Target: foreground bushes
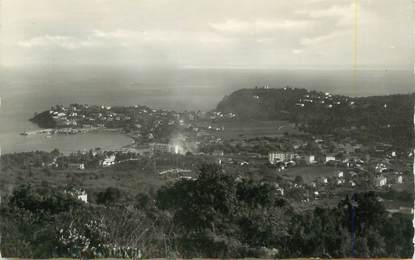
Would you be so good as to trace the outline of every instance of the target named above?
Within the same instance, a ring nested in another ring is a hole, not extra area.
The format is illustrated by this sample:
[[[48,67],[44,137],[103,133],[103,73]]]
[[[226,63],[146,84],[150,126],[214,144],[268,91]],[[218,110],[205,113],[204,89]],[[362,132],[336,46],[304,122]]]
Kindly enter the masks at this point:
[[[161,188],[154,197],[146,194],[141,194],[130,201],[123,198],[117,201],[120,196],[99,196],[105,202],[98,205],[83,203],[58,189],[48,187],[36,188],[29,186],[18,186],[2,205],[1,210],[2,253],[6,256],[43,258],[50,257],[78,257],[81,250],[86,250],[92,257],[131,257],[135,256],[160,257],[294,257],[302,256],[335,257],[359,256],[364,257],[376,257],[385,256],[408,257],[412,255],[412,244],[413,230],[410,216],[399,214],[388,215],[374,193],[357,194],[353,199],[347,197],[334,208],[317,208],[306,211],[300,211],[291,206],[271,185],[235,179],[223,173],[220,167],[213,165],[204,165],[197,180],[182,180],[172,185]],[[111,188],[105,193],[118,194],[115,188]],[[352,240],[355,246],[352,253]]]

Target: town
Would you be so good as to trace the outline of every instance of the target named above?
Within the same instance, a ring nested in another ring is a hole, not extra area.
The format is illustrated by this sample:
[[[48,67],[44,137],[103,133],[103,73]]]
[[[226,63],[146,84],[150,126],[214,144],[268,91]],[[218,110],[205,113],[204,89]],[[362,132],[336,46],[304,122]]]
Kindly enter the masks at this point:
[[[290,198],[291,193],[303,203],[324,203],[337,200],[346,194],[358,191],[375,190],[383,194],[389,212],[412,212],[412,203],[409,197],[400,202],[390,201],[389,193],[412,193],[413,176],[410,172],[413,155],[412,150],[383,142],[370,140],[365,142],[349,135],[307,133],[298,126],[283,120],[267,120],[241,119],[237,111],[224,111],[214,110],[209,112],[193,111],[177,112],[150,108],[145,106],[119,107],[71,104],[67,107],[60,105],[53,106],[50,110],[36,115],[32,120],[41,126],[46,124],[51,128],[46,131],[61,133],[79,133],[83,129],[95,129],[118,130],[135,140],[132,145],[111,151],[85,151],[69,155],[57,154],[46,161],[35,162],[43,167],[54,169],[82,171],[97,170],[101,168],[120,167],[124,164],[140,166],[141,160],[147,160],[152,165],[148,170],[163,181],[172,181],[184,178],[195,178],[200,162],[213,162],[221,165],[229,173],[239,178],[253,179],[263,182],[270,182],[285,197]],[[332,110],[339,106],[345,106],[353,109],[357,106],[367,106],[367,102],[354,98],[319,92],[294,89],[287,87],[278,90],[285,94],[296,93],[294,101],[286,110],[309,108]],[[254,100],[260,100],[262,94],[273,90],[266,86],[252,90],[258,94],[252,96]],[[388,103],[378,105],[381,110],[388,109]],[[353,125],[349,131],[358,131]]]
[[[161,255],[178,251],[174,246],[181,245],[181,254],[192,256],[196,254],[195,249],[203,251],[186,232],[206,232],[194,229],[199,225],[206,225],[207,232],[236,232],[240,235],[225,235],[233,239],[249,232],[256,232],[269,224],[267,218],[247,225],[254,213],[259,219],[270,216],[277,218],[273,226],[286,228],[285,232],[279,232],[270,227],[268,236],[284,240],[301,238],[309,244],[317,243],[308,221],[328,221],[333,229],[323,244],[339,236],[350,236],[350,213],[355,202],[359,216],[371,223],[378,219],[395,223],[402,228],[399,234],[410,237],[405,226],[411,224],[414,178],[411,172],[414,155],[411,142],[402,143],[402,138],[411,126],[410,120],[402,120],[396,115],[414,103],[402,102],[402,97],[382,97],[378,100],[355,98],[291,88],[272,89],[267,86],[235,92],[222,100],[216,109],[207,112],[195,111],[176,112],[144,106],[56,105],[45,111],[37,114],[30,120],[44,129],[24,134],[70,134],[77,135],[92,131],[117,131],[129,136],[133,141],[130,145],[112,150],[97,148],[64,154],[58,150],[5,154],[1,156],[0,194],[5,202],[1,214],[10,214],[10,224],[3,226],[10,243],[9,248],[15,248],[22,241],[11,234],[45,232],[57,239],[48,241],[50,250],[39,251],[36,257],[48,257],[52,251],[56,255],[78,257],[81,246],[93,244],[92,257],[120,257],[127,258],[145,255]],[[237,247],[238,255],[259,257],[296,256],[294,249],[287,245],[276,248],[261,247],[247,238],[250,251],[244,251],[245,246]],[[31,218],[34,213],[45,226],[54,225],[45,230],[37,228],[35,221],[23,230],[11,230]],[[384,236],[383,240],[391,239],[389,226],[379,222],[369,231]],[[173,221],[180,223],[179,236],[169,230]],[[34,248],[47,243],[36,236],[30,243]],[[377,129],[393,129],[403,135],[390,135]],[[329,255],[343,256],[349,254],[333,249]],[[15,250],[22,256],[32,255],[34,251]],[[358,117],[381,115],[362,122]],[[330,117],[338,118],[337,122],[322,122]],[[366,240],[364,231],[359,231],[360,238]],[[410,243],[402,247],[402,253],[408,250]],[[397,244],[391,244],[388,252],[392,252]],[[301,253],[314,252],[312,246]],[[275,111],[268,112],[268,107],[276,107]],[[250,225],[254,225],[256,231],[249,231]],[[229,230],[225,228],[228,222],[232,224]],[[317,255],[327,256],[325,250]],[[130,228],[137,231],[130,234]]]

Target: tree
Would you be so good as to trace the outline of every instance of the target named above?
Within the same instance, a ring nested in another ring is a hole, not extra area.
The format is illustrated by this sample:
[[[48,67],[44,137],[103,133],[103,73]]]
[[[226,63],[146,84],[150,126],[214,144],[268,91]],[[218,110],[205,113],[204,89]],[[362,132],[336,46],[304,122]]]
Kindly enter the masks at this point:
[[[225,174],[219,165],[212,164],[202,165],[198,178],[194,181],[184,180],[178,182],[171,187],[163,188],[158,192],[157,198],[158,206],[163,209],[171,209],[174,213],[174,221],[178,226],[182,233],[182,246],[186,244],[186,250],[197,251],[202,252],[208,256],[214,252],[220,255],[218,252],[225,252],[228,239],[228,232],[232,232],[232,219],[235,214],[236,208],[236,186],[233,178]],[[217,248],[219,244],[223,245],[222,249]],[[217,242],[220,236],[222,242]],[[208,250],[209,247],[216,250]]]
[[[123,194],[120,189],[119,189],[115,187],[109,187],[104,191],[100,192],[97,194],[96,201],[99,204],[109,205],[113,205],[120,202],[124,195]]]
[[[56,157],[60,155],[60,151],[56,148],[52,150],[50,154],[54,157]]]

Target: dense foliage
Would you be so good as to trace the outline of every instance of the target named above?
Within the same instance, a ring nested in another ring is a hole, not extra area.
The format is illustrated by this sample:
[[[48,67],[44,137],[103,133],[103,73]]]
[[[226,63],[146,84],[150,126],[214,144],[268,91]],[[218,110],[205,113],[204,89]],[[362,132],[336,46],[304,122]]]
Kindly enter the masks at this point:
[[[29,120],[39,125],[40,127],[45,128],[55,128],[57,125],[51,114],[50,115],[49,111],[44,111],[42,112],[34,115],[36,116]]]
[[[142,252],[143,256],[154,257],[292,257],[304,256],[337,257],[353,256],[352,241],[354,241],[354,256],[366,257],[396,256],[403,257],[412,256],[412,244],[413,230],[410,216],[401,214],[387,214],[383,205],[374,192],[351,195],[338,202],[337,208],[321,207],[303,210],[293,206],[276,191],[275,187],[269,184],[232,178],[216,165],[203,165],[197,179],[189,180],[181,180],[163,187],[155,195],[140,193],[133,199],[127,200],[117,188],[111,187],[97,194],[95,200],[98,204],[80,202],[67,191],[70,187],[55,188],[24,185],[16,187],[11,195],[2,201],[1,212],[2,254],[6,256],[47,258],[45,257],[78,257],[81,250],[87,248],[92,257],[131,257]]]
[[[254,119],[269,120],[287,120],[294,123],[307,132],[314,134],[335,134],[339,136],[349,136],[364,142],[389,142],[400,147],[409,147],[413,144],[407,140],[413,140],[413,132],[414,94],[364,97],[355,98],[299,89],[286,88],[282,89],[272,89],[256,88],[238,90],[227,96],[218,104],[216,110],[225,113],[235,113],[240,120]]]

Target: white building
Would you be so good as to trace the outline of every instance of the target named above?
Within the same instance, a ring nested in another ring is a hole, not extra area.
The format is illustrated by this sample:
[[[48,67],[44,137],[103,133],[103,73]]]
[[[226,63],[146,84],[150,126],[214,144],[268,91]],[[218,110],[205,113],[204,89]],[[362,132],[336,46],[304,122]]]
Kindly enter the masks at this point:
[[[273,164],[277,164],[275,163],[281,162],[290,161],[296,158],[296,154],[292,153],[276,152],[272,152],[268,154],[268,158],[270,163]]]
[[[73,189],[69,191],[67,190],[65,190],[64,193],[69,195],[79,200],[85,202],[83,203],[88,203],[88,196],[85,190],[77,189]]]
[[[115,164],[115,155],[112,155],[104,159],[103,163],[101,164],[105,167],[107,167]]]
[[[83,163],[69,163],[68,166],[68,168],[75,169],[84,170],[85,168],[85,164]]]
[[[86,192],[85,191],[81,191],[81,193],[80,191],[78,195],[77,193],[77,198],[82,201],[86,203],[88,203],[88,196]]]
[[[401,175],[397,177],[397,182],[398,184],[402,184],[403,182],[403,176]]]
[[[164,143],[150,143],[150,145],[149,145],[152,152],[153,153],[176,153],[176,154],[181,152],[183,148],[182,148],[178,145],[177,144],[175,145]]]
[[[334,161],[336,160],[335,156],[333,155],[326,155],[325,158],[325,162]]]
[[[380,187],[385,186],[387,183],[387,178],[383,176],[379,176],[375,178],[375,186]]]
[[[304,158],[307,164],[311,164],[316,163],[315,158],[315,156],[313,155],[306,155]]]

